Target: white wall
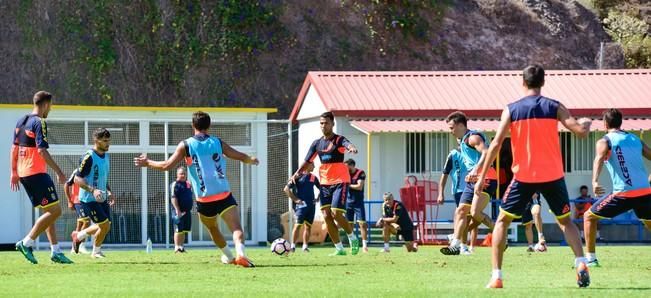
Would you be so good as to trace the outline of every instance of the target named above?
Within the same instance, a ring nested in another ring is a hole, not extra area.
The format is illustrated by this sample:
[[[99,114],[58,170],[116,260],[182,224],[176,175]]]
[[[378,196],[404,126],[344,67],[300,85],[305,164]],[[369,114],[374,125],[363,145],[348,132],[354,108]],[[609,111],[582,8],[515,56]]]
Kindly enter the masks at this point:
[[[309,86],[306,96],[297,116],[297,120],[305,120],[311,118],[317,117],[321,114],[327,111],[316,90],[313,85]]]

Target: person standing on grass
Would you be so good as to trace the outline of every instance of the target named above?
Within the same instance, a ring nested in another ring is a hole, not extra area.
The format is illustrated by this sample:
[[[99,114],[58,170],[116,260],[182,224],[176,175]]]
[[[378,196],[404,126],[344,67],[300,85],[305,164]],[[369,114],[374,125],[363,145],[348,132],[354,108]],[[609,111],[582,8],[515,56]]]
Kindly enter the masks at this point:
[[[522,224],[525,228],[525,234],[527,241],[528,245],[527,252],[545,252],[547,249],[545,238],[543,232],[543,227],[541,213],[540,193],[535,193],[525,209],[522,218]],[[533,228],[534,224],[538,233],[538,241],[537,245],[533,245]]]
[[[145,167],[160,171],[168,171],[185,159],[187,165],[191,184],[196,197],[197,205],[197,211],[203,224],[208,230],[214,243],[223,253],[221,259],[222,263],[238,265],[244,267],[255,267],[245,254],[245,237],[242,227],[236,200],[232,194],[229,182],[226,175],[226,157],[248,164],[259,165],[259,160],[255,157],[250,156],[236,150],[219,138],[208,134],[211,123],[210,115],[200,110],[192,114],[192,127],[194,131],[193,136],[179,143],[173,155],[164,161],[154,161],[147,158],[144,154],[133,159],[136,167]],[[218,215],[222,218],[233,234],[232,238],[235,245],[237,257],[234,257],[219,229],[217,219]]]
[[[110,132],[105,128],[98,128],[93,133],[94,147],[85,154],[82,158],[74,180],[80,189],[79,194],[81,205],[81,212],[83,217],[89,217],[93,221],[94,225],[80,231],[76,231],[72,232],[71,236],[75,253],[79,253],[79,248],[82,242],[90,235],[94,236],[93,251],[92,249],[91,258],[98,259],[102,259],[106,257],[100,249],[111,228],[110,206],[114,205],[114,199],[109,187],[108,180],[110,169],[110,160],[108,152],[110,145]]]
[[[302,252],[309,252],[309,239],[311,232],[311,228],[315,215],[315,198],[314,187],[320,188],[320,184],[318,178],[311,173],[314,169],[314,164],[307,164],[301,176],[297,177],[296,182],[290,180],[283,190],[292,202],[295,215],[295,224],[293,228],[290,248],[293,253],[299,237],[299,232],[303,227],[302,241],[303,239]]]
[[[193,207],[193,195],[191,183],[187,179],[186,167],[177,167],[176,180],[170,184],[170,191],[171,195],[170,202],[173,208],[174,234],[175,253],[185,253],[184,245],[185,239],[185,235],[191,232],[192,216],[191,211]]]
[[[13,136],[13,143],[10,155],[10,186],[13,191],[20,191],[19,183],[23,185],[34,208],[40,208],[42,213],[26,236],[15,244],[15,248],[30,262],[34,264],[39,263],[32,253],[35,241],[40,234],[45,232],[51,245],[51,261],[56,263],[69,264],[74,263],[62,253],[56,237],[56,220],[61,214],[61,209],[54,184],[47,171],[48,165],[56,173],[58,182],[62,184],[66,182],[66,177],[60,168],[48,152],[47,126],[45,121],[52,107],[52,95],[45,91],[38,91],[33,98],[33,109],[31,113],[20,118],[16,125]]]
[[[362,248],[364,253],[368,253],[368,226],[366,220],[366,215],[364,203],[364,188],[366,177],[366,175],[364,171],[355,167],[356,163],[352,158],[345,161],[351,177],[350,186],[350,195],[346,203],[346,217],[351,225],[351,229],[354,229],[355,219],[359,224],[359,228],[362,239]]]
[[[418,248],[413,235],[413,223],[406,209],[402,203],[395,200],[392,193],[388,192],[383,194],[382,217],[377,221],[376,226],[382,228],[383,234],[384,246],[380,252],[383,253],[390,253],[390,247],[389,243],[391,235],[400,234],[404,240],[407,252],[417,252]]]
[[[334,115],[330,112],[326,112],[320,115],[320,127],[323,137],[314,140],[309,149],[305,160],[292,177],[292,181],[296,181],[305,167],[313,162],[318,155],[321,162],[319,170],[321,187],[320,194],[321,210],[323,214],[330,238],[334,243],[336,250],[331,256],[340,256],[347,255],[340,240],[337,223],[344,230],[348,237],[351,247],[351,254],[356,255],[359,251],[359,242],[344,214],[346,212],[345,205],[349,196],[350,176],[348,168],[344,163],[344,153],[347,151],[353,153],[358,153],[357,149],[346,137],[333,133],[334,121]]]
[[[578,230],[571,220],[569,198],[565,182],[558,130],[558,121],[580,138],[588,135],[591,121],[584,118],[577,121],[561,102],[540,95],[544,82],[544,69],[538,65],[529,65],[523,71],[523,85],[525,96],[519,100],[511,103],[503,110],[497,132],[488,150],[482,167],[478,172],[478,181],[483,181],[497,155],[504,140],[510,131],[513,156],[512,168],[514,176],[504,193],[499,215],[493,232],[492,251],[492,277],[486,288],[503,288],[502,267],[507,229],[514,218],[521,218],[526,206],[531,200],[534,193],[539,192],[543,195],[551,210],[556,216],[557,222],[564,233],[565,238],[575,255],[576,280],[579,287],[587,287],[591,283],[583,252]],[[475,187],[475,193],[480,194],[484,189],[479,183]]]
[[[600,218],[611,218],[633,209],[636,215],[644,224],[647,229],[651,231],[651,191],[647,179],[648,173],[645,167],[642,157],[651,160],[651,149],[639,138],[631,133],[621,130],[622,114],[618,109],[611,109],[604,112],[603,117],[605,127],[608,133],[596,143],[596,154],[593,164],[592,186],[595,196],[604,196],[591,206],[591,209],[584,216],[584,228],[588,266],[599,266],[596,254],[596,245],[597,223]],[[613,185],[612,193],[605,196],[605,188],[598,182],[604,164],[610,174]]]
[[[69,209],[74,210],[77,217],[76,226],[74,231],[78,232],[82,230],[87,228],[90,224],[90,220],[88,216],[83,215],[82,207],[79,198],[79,186],[73,182],[77,173],[77,169],[76,168],[65,184],[64,188],[64,192],[68,200],[68,205]],[[90,254],[90,252],[86,250],[85,242],[82,242],[79,248],[78,252],[75,252],[75,248],[71,246],[71,253],[74,254],[82,253],[85,254]]]

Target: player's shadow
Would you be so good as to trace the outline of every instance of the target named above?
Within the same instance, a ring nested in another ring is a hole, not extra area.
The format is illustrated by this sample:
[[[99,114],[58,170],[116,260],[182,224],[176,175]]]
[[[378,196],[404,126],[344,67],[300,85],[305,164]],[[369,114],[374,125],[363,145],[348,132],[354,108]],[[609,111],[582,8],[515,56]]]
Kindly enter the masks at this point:
[[[629,290],[646,291],[651,290],[651,287],[593,287],[591,286],[587,288],[591,290]]]
[[[255,267],[260,268],[272,268],[291,267],[323,267],[344,266],[349,266],[349,264],[256,264]]]

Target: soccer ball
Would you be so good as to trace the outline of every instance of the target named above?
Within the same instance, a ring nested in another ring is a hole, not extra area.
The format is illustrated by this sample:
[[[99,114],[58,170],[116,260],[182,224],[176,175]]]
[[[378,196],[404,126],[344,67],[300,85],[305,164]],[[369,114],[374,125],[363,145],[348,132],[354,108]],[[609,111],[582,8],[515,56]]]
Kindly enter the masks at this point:
[[[270,249],[272,253],[273,253],[280,256],[285,256],[289,254],[290,250],[290,244],[286,240],[282,238],[278,238],[272,242]]]
[[[545,242],[540,242],[542,243],[538,243],[534,246],[534,250],[538,252],[545,252],[547,251],[547,247]]]

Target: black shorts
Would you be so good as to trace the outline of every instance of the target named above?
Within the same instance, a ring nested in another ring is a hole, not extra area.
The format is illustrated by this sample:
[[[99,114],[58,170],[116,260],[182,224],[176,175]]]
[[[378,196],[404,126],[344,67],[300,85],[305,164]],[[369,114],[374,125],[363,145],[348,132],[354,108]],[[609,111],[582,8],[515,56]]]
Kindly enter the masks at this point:
[[[539,205],[540,207],[540,198],[536,198],[538,199],[532,199],[532,200],[527,206],[522,216],[522,220],[521,223],[523,225],[527,225],[533,223],[532,207],[535,205]]]
[[[58,196],[53,182],[50,176],[45,173],[40,173],[29,176],[20,178],[20,181],[29,197],[33,207],[42,208],[46,208],[58,203]]]
[[[651,220],[651,194],[648,194],[637,197],[632,197],[624,198],[611,194],[603,197],[593,204],[589,212],[601,218],[612,218],[620,214],[628,211],[632,209],[638,218],[646,221]]]
[[[513,179],[505,191],[500,209],[503,212],[511,218],[521,218],[528,204],[532,201],[533,193],[540,192],[547,202],[551,210],[555,215],[559,219],[569,216],[570,212],[569,198],[564,178],[553,181],[540,183],[524,183]]]
[[[205,203],[197,202],[197,212],[201,215],[205,217],[214,217],[218,215],[222,215],[226,211],[230,209],[238,206],[236,201],[232,194],[228,194],[230,195],[226,199],[210,202]]]
[[[303,224],[312,225],[315,215],[315,206],[313,205],[308,205],[304,207],[296,207],[295,212],[296,224],[299,225]]]
[[[83,208],[80,202],[76,204],[74,204],[74,206],[78,220],[83,221],[88,221],[89,219],[87,216],[83,215]]]
[[[466,182],[466,185],[461,195],[460,199],[459,204],[464,205],[468,205],[468,206],[472,205],[474,195],[474,191],[475,183],[473,182]],[[497,181],[490,179],[485,179],[485,185],[483,191],[484,193],[488,194],[491,199],[495,197],[497,186]]]
[[[173,221],[175,230],[175,233],[187,233],[191,231],[191,221],[192,215],[190,211],[186,211],[184,214],[178,217],[174,213],[173,217]]]
[[[338,183],[340,184],[328,185],[322,185],[320,189],[320,197],[321,209],[329,208],[338,210],[346,212],[346,203],[349,196],[349,183]]]
[[[87,203],[85,202],[81,202],[81,214],[82,218],[84,217],[88,217],[96,224],[100,224],[106,222],[110,222],[110,207],[107,201],[99,203],[100,202],[91,202]]]
[[[364,203],[363,199],[358,199],[354,201],[349,200],[346,204],[346,217],[349,222],[353,222],[356,218],[357,222],[364,223],[366,222],[366,216]]]
[[[409,229],[403,229],[403,227],[402,226],[398,232],[402,237],[405,242],[414,241],[413,230],[413,228]]]

